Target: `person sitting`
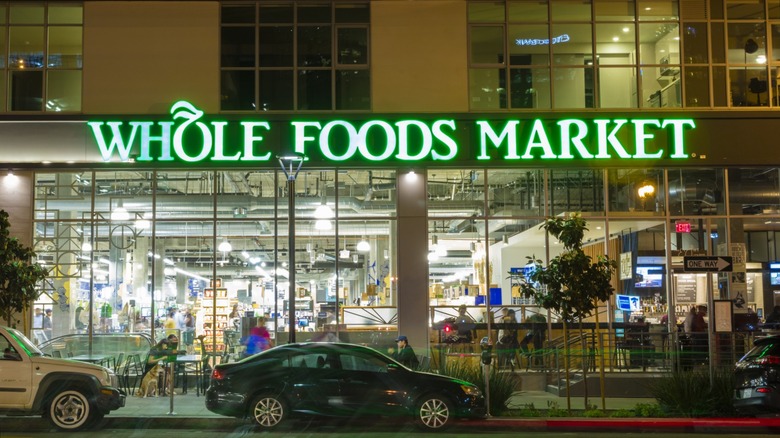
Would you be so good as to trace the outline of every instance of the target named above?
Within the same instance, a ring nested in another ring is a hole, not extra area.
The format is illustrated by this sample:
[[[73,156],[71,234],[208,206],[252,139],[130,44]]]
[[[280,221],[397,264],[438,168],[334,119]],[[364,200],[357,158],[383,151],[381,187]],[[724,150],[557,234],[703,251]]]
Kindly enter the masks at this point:
[[[393,358],[402,364],[408,367],[413,369],[419,367],[419,362],[415,353],[411,346],[409,345],[408,338],[402,335],[396,339],[397,345],[397,351],[393,354]]]

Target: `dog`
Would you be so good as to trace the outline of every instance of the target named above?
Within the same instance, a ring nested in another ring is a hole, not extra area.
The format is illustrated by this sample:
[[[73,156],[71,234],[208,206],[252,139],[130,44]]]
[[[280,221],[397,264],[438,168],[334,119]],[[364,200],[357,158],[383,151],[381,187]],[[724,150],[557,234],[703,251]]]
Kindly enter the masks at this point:
[[[164,373],[164,369],[162,365],[162,361],[155,364],[144,376],[140,385],[135,395],[143,398],[148,397],[157,397],[159,394],[159,379]]]

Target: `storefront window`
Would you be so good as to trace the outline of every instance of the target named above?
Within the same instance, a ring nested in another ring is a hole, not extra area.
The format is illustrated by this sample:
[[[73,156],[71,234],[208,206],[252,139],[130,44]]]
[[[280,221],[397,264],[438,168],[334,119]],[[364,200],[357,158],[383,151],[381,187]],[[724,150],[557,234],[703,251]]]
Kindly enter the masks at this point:
[[[488,203],[490,216],[544,216],[545,210],[544,171],[532,169],[510,169],[508,170],[488,170]]]
[[[776,189],[780,176],[778,168],[757,168],[753,169],[741,168],[729,169],[729,207],[731,215],[772,215],[780,213],[780,197]]]
[[[549,183],[548,188],[552,215],[575,212],[586,213],[592,213],[603,215],[605,211],[603,186],[604,180],[603,171],[586,169],[580,170],[555,170],[550,171]]]
[[[641,170],[637,169],[608,169],[609,205],[610,212],[629,212],[645,216],[650,215],[659,216],[664,214],[664,200],[666,192],[663,182],[663,171],[658,169]]]

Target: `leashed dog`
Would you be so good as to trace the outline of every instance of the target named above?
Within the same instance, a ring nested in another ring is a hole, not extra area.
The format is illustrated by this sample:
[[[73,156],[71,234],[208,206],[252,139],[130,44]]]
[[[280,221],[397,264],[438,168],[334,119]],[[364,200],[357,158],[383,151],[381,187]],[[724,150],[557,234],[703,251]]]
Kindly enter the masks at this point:
[[[136,391],[136,396],[141,397],[155,397],[159,395],[159,386],[158,388],[160,378],[164,373],[164,369],[162,365],[162,361],[159,361],[145,374],[137,392]]]

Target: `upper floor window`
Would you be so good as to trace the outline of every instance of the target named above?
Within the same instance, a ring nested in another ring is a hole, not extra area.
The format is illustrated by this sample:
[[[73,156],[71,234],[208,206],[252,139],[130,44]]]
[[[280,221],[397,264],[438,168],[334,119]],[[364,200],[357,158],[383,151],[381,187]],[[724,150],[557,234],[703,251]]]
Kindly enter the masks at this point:
[[[221,17],[221,110],[226,111],[288,111],[369,110],[370,106],[369,7],[369,3],[302,2],[223,3]]]
[[[76,112],[81,111],[83,46],[82,40],[83,12],[81,3],[21,1],[0,3],[0,79],[4,85],[0,90],[2,101],[0,111],[17,111]]]

